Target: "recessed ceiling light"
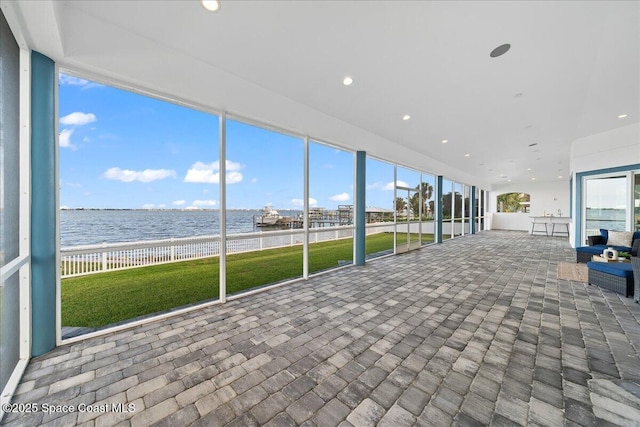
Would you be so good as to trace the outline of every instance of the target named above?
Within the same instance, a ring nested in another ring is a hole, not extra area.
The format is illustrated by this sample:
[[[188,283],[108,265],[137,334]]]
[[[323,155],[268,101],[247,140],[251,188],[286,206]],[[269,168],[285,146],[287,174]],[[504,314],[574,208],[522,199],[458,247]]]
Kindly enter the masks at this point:
[[[471,155],[468,153],[467,153],[463,156],[468,157]]]
[[[350,86],[353,82],[353,78],[349,76],[346,76],[343,80],[343,84],[346,86]]]
[[[218,0],[201,0],[203,7],[209,11],[210,11],[214,12],[219,10],[220,8],[220,1]]]
[[[564,177],[561,175],[559,175],[558,178],[561,179]]]
[[[449,140],[445,139],[441,141],[443,143],[441,144],[446,144],[448,141]]]
[[[404,115],[402,118],[402,120],[406,121],[410,119],[412,117],[409,115]]]
[[[531,180],[536,180],[536,178],[534,177],[532,177]]]
[[[624,118],[628,117],[627,116],[627,114],[622,114],[618,116],[619,119]]]
[[[507,43],[508,44],[504,44],[497,47],[491,51],[490,56],[491,57],[493,58],[498,57],[504,54],[510,49],[511,45]]]
[[[511,179],[508,179],[508,182],[511,182]]]
[[[531,171],[531,168],[527,168],[527,171]]]

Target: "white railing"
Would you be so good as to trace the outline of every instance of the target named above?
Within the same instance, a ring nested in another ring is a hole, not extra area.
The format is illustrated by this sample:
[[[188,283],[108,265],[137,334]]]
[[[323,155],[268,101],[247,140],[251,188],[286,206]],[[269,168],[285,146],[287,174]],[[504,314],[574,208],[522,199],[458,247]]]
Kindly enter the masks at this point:
[[[220,256],[220,235],[118,243],[104,243],[100,245],[92,245],[61,248],[61,277],[64,278],[175,262]],[[232,254],[299,245],[303,243],[304,229],[288,230],[227,235],[227,253]],[[309,230],[309,243],[352,238],[354,226],[347,226],[315,228]],[[393,231],[393,224],[386,223],[367,226],[367,234]]]
[[[366,229],[365,234],[368,235],[377,234],[385,232],[393,233],[395,229],[395,223],[391,222],[382,222],[378,223],[371,223],[366,225]]]

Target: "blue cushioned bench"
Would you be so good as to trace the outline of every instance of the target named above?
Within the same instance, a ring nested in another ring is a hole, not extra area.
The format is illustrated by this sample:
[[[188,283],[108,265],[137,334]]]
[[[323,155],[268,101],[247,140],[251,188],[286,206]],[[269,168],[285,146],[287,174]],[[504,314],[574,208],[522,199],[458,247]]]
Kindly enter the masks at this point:
[[[607,245],[608,237],[608,230],[600,229],[601,234],[594,236],[588,236],[588,246],[576,247],[576,263],[586,263],[591,261],[593,255],[597,255],[602,254],[603,251],[610,247],[619,251],[629,252],[632,256],[636,256],[640,250],[640,231],[633,232],[632,241],[632,247]]]
[[[622,294],[628,297],[632,296],[634,292],[634,277],[631,263],[611,262],[607,263],[603,262],[587,262],[588,272],[588,283],[606,289]]]

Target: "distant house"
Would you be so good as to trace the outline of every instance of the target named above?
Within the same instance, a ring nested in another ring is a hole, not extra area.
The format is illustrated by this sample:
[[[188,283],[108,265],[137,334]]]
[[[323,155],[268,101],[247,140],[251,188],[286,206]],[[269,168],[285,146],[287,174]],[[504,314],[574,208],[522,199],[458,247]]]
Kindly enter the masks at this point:
[[[377,207],[373,207],[367,206],[365,211],[366,219],[366,223],[382,222],[386,220],[393,220],[394,210]]]

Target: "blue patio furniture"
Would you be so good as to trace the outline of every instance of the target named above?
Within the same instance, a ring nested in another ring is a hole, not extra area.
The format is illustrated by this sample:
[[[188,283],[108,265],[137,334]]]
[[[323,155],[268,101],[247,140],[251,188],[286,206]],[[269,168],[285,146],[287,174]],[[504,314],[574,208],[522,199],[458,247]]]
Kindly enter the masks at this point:
[[[634,273],[631,263],[621,262],[596,262],[592,261],[587,263],[588,271],[588,281],[589,285],[593,285],[619,293],[629,297],[634,294]]]
[[[588,236],[588,246],[578,247],[576,249],[576,263],[586,263],[592,260],[592,256],[602,254],[608,247],[612,247],[618,251],[622,251],[630,253],[633,256],[637,256],[640,249],[640,231],[634,232],[632,239],[632,247],[620,246],[607,246],[608,230],[600,229],[601,235]]]
[[[633,271],[635,287],[634,288],[634,299],[636,303],[640,303],[640,257],[632,257],[631,262]]]

